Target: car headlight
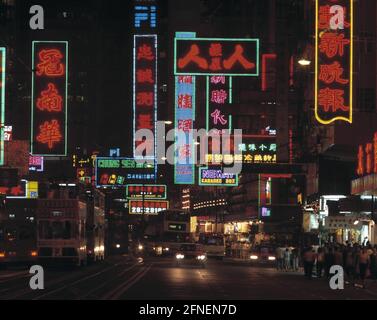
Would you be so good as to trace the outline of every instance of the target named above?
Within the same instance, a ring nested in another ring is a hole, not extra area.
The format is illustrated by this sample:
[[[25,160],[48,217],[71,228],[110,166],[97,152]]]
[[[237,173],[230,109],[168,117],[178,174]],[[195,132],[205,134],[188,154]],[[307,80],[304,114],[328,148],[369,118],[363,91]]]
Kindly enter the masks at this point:
[[[251,255],[250,258],[252,260],[258,260],[258,256],[256,255]]]
[[[143,246],[141,245],[139,245],[138,248],[139,250],[143,250]]]
[[[205,255],[201,255],[197,256],[197,259],[200,260],[205,260],[206,256],[205,258]]]
[[[171,249],[167,248],[164,248],[165,251],[169,251]]]
[[[274,261],[277,259],[273,256],[269,256],[268,259],[270,261]]]
[[[183,259],[184,259],[184,255],[182,254],[176,254],[176,259],[180,260]]]

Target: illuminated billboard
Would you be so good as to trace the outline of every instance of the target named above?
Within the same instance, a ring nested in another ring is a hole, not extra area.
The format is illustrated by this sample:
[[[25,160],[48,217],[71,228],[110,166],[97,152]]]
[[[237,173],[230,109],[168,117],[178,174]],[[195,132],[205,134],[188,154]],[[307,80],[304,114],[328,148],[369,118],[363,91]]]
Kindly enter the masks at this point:
[[[377,174],[377,131],[374,135],[373,140],[369,142],[364,145],[360,145],[358,149],[357,158],[357,165],[356,174],[360,177],[373,174]]]
[[[242,142],[237,146],[239,153],[235,154],[231,147],[230,152],[222,154],[222,153],[210,152],[204,156],[207,164],[212,164],[231,163],[256,164],[268,164],[277,163],[277,149],[276,136],[252,135],[242,135]],[[233,143],[230,143],[230,147],[234,145]],[[211,148],[209,145],[209,151]]]
[[[96,157],[95,177],[96,187],[124,187],[131,183],[138,183],[146,181],[154,182],[156,178],[155,168],[154,164],[144,163],[139,162],[131,158]]]
[[[147,200],[150,199],[167,199],[167,186],[165,185],[152,185],[132,184],[126,186],[126,198],[129,199],[143,199],[143,198]]]
[[[259,76],[259,39],[243,39],[199,38],[177,38],[175,40],[175,62],[174,69],[175,75],[209,75]]]
[[[68,68],[68,41],[33,41],[32,46],[32,63],[33,67],[32,82],[31,115],[31,155],[56,156],[65,156],[67,153],[67,112]]]
[[[175,76],[175,121],[176,139],[180,137],[179,142],[176,140],[175,162],[174,169],[174,176],[175,184],[195,184],[194,152],[194,147],[192,134],[189,132],[194,129],[195,113],[195,104],[196,94],[195,89],[196,81],[195,77],[189,76]]]
[[[315,116],[318,122],[322,124],[328,124],[338,121],[343,121],[352,123],[353,119],[353,14],[353,0],[316,0],[315,61]]]
[[[221,167],[213,169],[214,168],[199,168],[199,185],[202,186],[223,186],[225,187],[238,186],[238,174],[224,173]]]
[[[133,64],[133,105],[134,115],[133,124],[134,158],[137,145],[143,143],[135,141],[135,134],[137,130],[144,129],[152,130],[154,137],[156,132],[157,110],[157,35],[134,35]],[[148,158],[154,158],[156,145],[155,140],[148,142],[153,145],[147,146],[154,152]]]
[[[144,210],[144,214],[155,215],[156,215],[161,211],[169,209],[169,201],[155,201],[147,200],[143,201],[139,200],[130,200],[129,203],[129,213],[132,214],[143,214]]]
[[[43,172],[44,170],[44,158],[41,156],[35,156],[29,155],[29,172],[33,171],[36,172]]]
[[[2,47],[0,47],[0,125],[0,165],[4,165],[4,147],[5,133],[4,129],[5,123],[5,103],[6,81],[6,48]]]

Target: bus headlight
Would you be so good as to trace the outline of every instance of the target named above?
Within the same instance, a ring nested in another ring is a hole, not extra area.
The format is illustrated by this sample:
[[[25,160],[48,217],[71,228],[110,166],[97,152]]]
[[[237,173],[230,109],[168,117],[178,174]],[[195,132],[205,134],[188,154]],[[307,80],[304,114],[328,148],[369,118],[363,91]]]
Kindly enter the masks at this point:
[[[142,251],[143,250],[143,246],[141,245],[142,244],[138,245],[138,250]]]
[[[273,256],[269,256],[268,259],[270,261],[274,261],[277,259]]]
[[[5,252],[0,252],[0,258],[5,258]]]
[[[180,260],[184,259],[184,255],[182,254],[176,254],[176,259]]]
[[[251,255],[250,258],[252,260],[258,260],[258,256],[256,255]]]
[[[198,258],[196,259],[201,260],[205,260],[206,256],[204,255],[200,255],[196,257]]]

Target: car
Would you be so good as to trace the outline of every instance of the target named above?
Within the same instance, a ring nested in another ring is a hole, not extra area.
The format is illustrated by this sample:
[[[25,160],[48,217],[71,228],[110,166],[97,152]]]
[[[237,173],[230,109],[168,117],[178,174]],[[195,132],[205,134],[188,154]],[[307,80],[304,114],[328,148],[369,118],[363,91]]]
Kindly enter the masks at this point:
[[[275,251],[276,251],[274,247],[260,245],[255,247],[251,249],[250,256],[249,258],[252,263],[255,264],[259,263],[273,265],[273,267],[276,263],[276,255]]]
[[[207,256],[202,245],[201,244],[189,243],[183,243],[185,244],[181,244],[179,249],[175,255],[174,260],[175,258],[175,265],[178,266],[185,264],[191,264],[198,265],[202,267],[205,267],[207,259]]]

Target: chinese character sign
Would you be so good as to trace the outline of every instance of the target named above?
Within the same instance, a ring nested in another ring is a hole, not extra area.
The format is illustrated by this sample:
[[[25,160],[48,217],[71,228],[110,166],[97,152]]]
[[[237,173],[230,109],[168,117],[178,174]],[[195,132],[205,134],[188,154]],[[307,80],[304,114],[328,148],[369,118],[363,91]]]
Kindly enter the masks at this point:
[[[360,177],[373,174],[377,174],[377,131],[374,135],[373,140],[369,142],[364,145],[359,145],[357,153],[357,161],[356,174]]]
[[[175,184],[193,184],[195,179],[194,176],[195,173],[193,155],[194,157],[194,147],[190,132],[194,128],[195,112],[195,77],[191,76],[175,76],[175,126],[177,142],[176,140],[175,161]]]
[[[144,200],[149,199],[166,199],[167,197],[167,186],[165,185],[156,185],[144,184],[146,185],[138,184],[130,184],[132,185],[127,185],[126,190],[126,198],[129,199],[143,199],[144,197]]]
[[[151,130],[155,136],[155,130],[157,110],[157,35],[134,35],[133,78],[133,98],[134,120],[134,138],[136,130],[145,129]],[[149,146],[149,150],[153,150],[151,157],[154,157],[155,141],[148,141]],[[137,145],[135,138],[134,140],[134,155]]]
[[[0,123],[1,121],[0,130],[0,165],[4,165],[4,141],[8,136],[9,138],[9,134],[6,133],[4,125],[5,125],[5,101],[6,79],[6,48],[2,47],[0,47]]]
[[[242,135],[242,143],[237,146],[238,150],[237,154],[232,150],[228,153],[222,154],[213,152],[206,155],[206,162],[209,166],[214,163],[235,163],[252,164],[275,163],[277,162],[277,145],[275,136],[266,136],[246,135]],[[230,145],[232,146],[235,144],[231,142]]]
[[[156,215],[161,211],[169,209],[169,201],[158,201],[144,200],[146,201],[138,200],[130,200],[129,203],[129,213],[132,214],[143,214]]]
[[[29,158],[29,172],[33,171],[36,172],[43,172],[44,170],[44,158],[41,156],[34,156],[30,155]]]
[[[67,154],[67,92],[68,70],[68,42],[63,41],[49,42],[34,41],[32,50],[33,56],[32,99],[32,112],[31,153],[34,155],[41,155],[50,156]]]
[[[142,183],[148,181],[153,183],[156,178],[155,165],[153,164],[140,162],[130,158],[98,157],[96,158],[95,173],[95,177],[96,187],[124,187],[131,183]]]
[[[315,114],[317,121],[323,124],[328,124],[338,121],[344,121],[352,123],[352,98],[353,48],[353,0],[316,0],[316,43],[315,88]]]
[[[221,76],[212,76],[207,78],[207,108],[208,126],[207,130],[216,129],[220,131],[224,130],[229,129],[230,123],[229,118],[229,114],[225,107],[230,102],[229,81],[229,77]]]
[[[175,38],[175,75],[226,75],[249,76],[259,76],[259,39],[220,39],[198,38]]]

